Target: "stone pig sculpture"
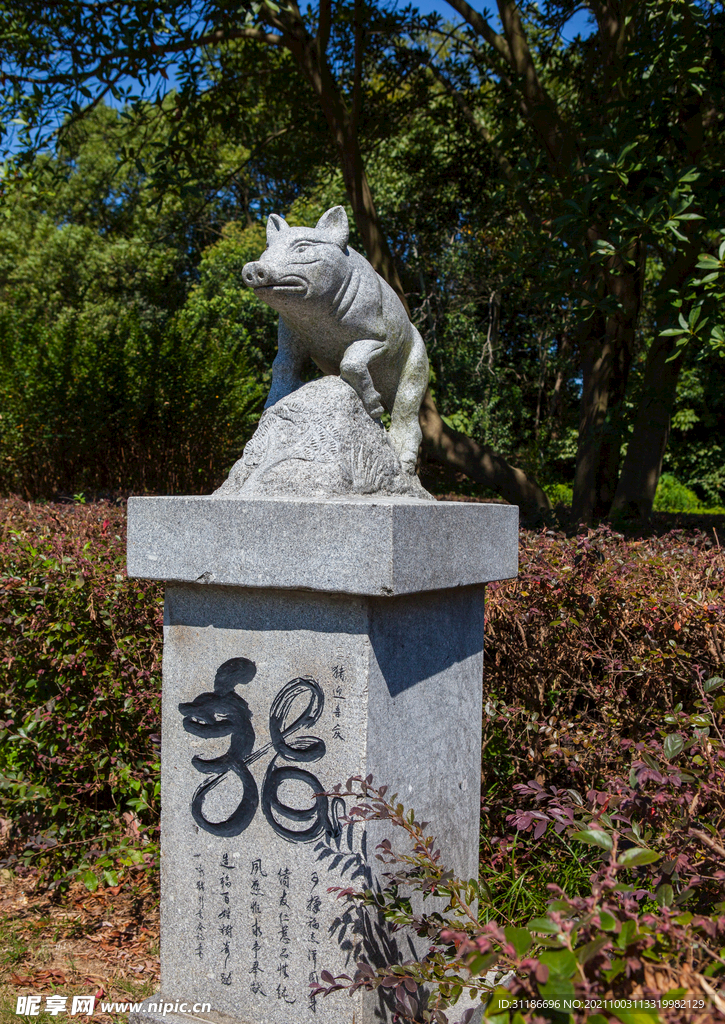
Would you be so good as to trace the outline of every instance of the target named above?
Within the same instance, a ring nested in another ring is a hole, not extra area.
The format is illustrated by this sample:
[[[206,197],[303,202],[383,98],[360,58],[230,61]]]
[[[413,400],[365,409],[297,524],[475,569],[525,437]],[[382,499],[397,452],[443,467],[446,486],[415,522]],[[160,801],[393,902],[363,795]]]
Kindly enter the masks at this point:
[[[278,352],[272,366],[272,383],[265,409],[302,386],[301,368],[310,357],[325,374],[337,374],[355,389],[369,415],[377,421],[385,408],[391,413],[390,440],[406,473],[414,474],[421,437],[418,414],[430,373],[425,345],[396,294],[361,255],[348,246],[349,226],[345,210],[339,206],[326,211],[314,228],[291,227],[279,215],[270,215],[267,225],[267,248],[259,259],[243,266],[243,279],[266,303],[279,312]]]

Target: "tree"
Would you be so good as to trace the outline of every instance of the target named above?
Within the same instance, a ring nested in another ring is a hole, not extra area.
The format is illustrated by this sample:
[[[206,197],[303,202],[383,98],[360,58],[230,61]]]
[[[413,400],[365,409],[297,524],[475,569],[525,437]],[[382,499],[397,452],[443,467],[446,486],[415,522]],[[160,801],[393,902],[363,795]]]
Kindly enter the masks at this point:
[[[41,125],[41,112],[64,96],[70,122],[109,90],[122,100],[121,75],[130,71],[147,88],[152,73],[167,75],[175,60],[182,85],[176,100],[180,134],[200,110],[209,114],[230,83],[236,48],[243,40],[271,53],[287,52],[316,98],[340,167],[360,237],[375,267],[402,293],[401,277],[377,212],[367,172],[371,141],[380,130],[380,110],[398,125],[416,103],[446,93],[458,115],[457,130],[466,132],[496,163],[529,226],[532,247],[544,254],[550,303],[566,313],[570,326],[557,344],[559,354],[576,353],[582,371],[574,511],[580,520],[614,509],[645,517],[650,510],[662,462],[685,345],[718,347],[719,312],[697,322],[703,299],[697,264],[703,249],[712,252],[723,206],[721,137],[723,4],[708,0],[586,0],[596,28],[590,37],[563,44],[559,30],[576,8],[571,0],[523,5],[497,0],[501,32],[463,0],[448,4],[464,21],[447,27],[435,16],[420,20],[411,9],[394,16],[363,0],[322,1],[306,18],[295,4],[249,3],[240,16],[236,3],[167,2],[159,4],[24,4],[22,16],[6,4],[5,63],[14,92],[8,99],[8,112],[23,112],[28,125]],[[437,456],[498,487],[530,509],[543,502],[539,488],[447,426],[427,401],[421,415],[427,445]],[[648,350],[635,421],[619,472],[629,424],[630,369],[642,346]],[[156,159],[159,182],[173,178],[174,141]],[[653,308],[653,337],[641,338],[643,308]],[[38,46],[33,42],[25,12],[41,27]],[[90,11],[98,15],[98,26],[87,24]]]
[[[216,166],[209,160],[210,195],[166,196],[158,209],[148,203],[150,184],[134,164],[121,161],[121,150],[147,135],[147,124],[135,125],[101,104],[65,135],[54,158],[44,157],[48,173],[18,184],[6,202],[7,218],[0,220],[0,486],[30,496],[153,489],[203,491],[218,485],[239,455],[261,412],[273,349],[274,318],[237,284],[243,263],[257,255],[263,239],[262,226],[220,225],[239,211],[214,195],[215,178],[223,180],[242,155],[223,151]]]
[[[494,153],[534,232],[547,234],[559,251],[560,276],[551,289],[568,295],[577,313],[576,343],[583,373],[573,512],[584,521],[611,508],[646,518],[651,509],[667,440],[684,347],[676,345],[673,319],[699,298],[689,293],[699,256],[712,242],[711,227],[721,225],[724,209],[722,131],[723,4],[682,0],[590,0],[577,6],[567,0],[536,5],[497,0],[502,33],[464,0],[448,0],[464,22],[457,30],[430,19],[415,52],[420,62],[450,94],[481,145]],[[628,381],[643,304],[651,299],[656,311],[635,422],[620,473],[619,469]],[[560,39],[561,28],[577,7],[589,10],[596,26],[592,36],[565,46]],[[430,31],[454,41],[440,58],[433,54]],[[646,296],[648,260],[658,262],[659,272]],[[720,346],[717,334],[711,332],[708,340]]]
[[[62,0],[58,3],[6,4],[0,12],[0,50],[9,87],[4,107],[5,119],[22,121],[24,142],[37,145],[55,116],[63,115],[62,131],[110,94],[118,101],[131,101],[134,95],[122,82],[129,75],[147,89],[154,75],[167,79],[172,62],[182,82],[177,107],[180,116],[199,108],[214,90],[214,77],[210,70],[210,49],[245,39],[288,50],[317,99],[335,146],[355,221],[369,259],[408,305],[394,261],[376,210],[361,149],[359,131],[363,99],[363,70],[371,39],[387,38],[400,21],[359,0],[350,8],[342,6],[342,21],[349,20],[353,38],[352,74],[347,96],[344,84],[333,75],[328,53],[332,35],[333,15],[331,0],[320,2],[315,31],[310,31],[295,2],[281,10],[273,3],[232,3],[228,0],[206,3],[172,0],[160,3],[96,3]],[[522,471],[448,426],[441,418],[429,391],[420,412],[425,445],[432,456],[493,487],[531,514],[550,504],[543,490]],[[265,22],[276,31],[266,31]]]

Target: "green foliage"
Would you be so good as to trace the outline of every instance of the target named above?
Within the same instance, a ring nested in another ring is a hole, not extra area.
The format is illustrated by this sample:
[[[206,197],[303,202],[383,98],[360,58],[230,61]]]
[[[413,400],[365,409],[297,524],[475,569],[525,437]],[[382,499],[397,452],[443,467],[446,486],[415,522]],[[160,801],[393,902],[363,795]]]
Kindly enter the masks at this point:
[[[685,295],[676,297],[673,304],[677,312],[678,325],[662,332],[662,336],[674,336],[678,350],[684,349],[690,342],[697,342],[701,358],[714,356],[725,357],[725,326],[722,321],[722,311],[725,300],[725,234],[722,230],[714,234],[713,247],[717,246],[717,256],[704,252],[700,256],[695,268],[702,273],[693,275]],[[683,313],[683,306],[689,310],[687,319]]]
[[[611,834],[600,827],[601,819],[609,820],[598,801],[592,814],[598,827],[571,835],[603,851],[592,875],[590,893],[575,897],[553,884],[545,913],[515,925],[503,925],[484,885],[456,878],[444,865],[429,823],[421,822],[382,787],[375,789],[368,778],[355,777],[333,791],[354,803],[348,814],[349,822],[383,820],[389,823],[388,836],[379,843],[377,857],[387,866],[384,889],[338,889],[339,896],[379,913],[389,922],[414,929],[431,946],[423,960],[374,966],[361,959],[352,975],[323,973],[315,990],[319,996],[341,989],[386,989],[394,999],[398,1020],[445,1024],[452,1020],[469,1021],[473,1012],[451,1010],[464,992],[484,1006],[483,1020],[496,1024],[537,1024],[542,1021],[601,1024],[603,1010],[625,1024],[635,1020],[657,1023],[681,1021],[682,998],[689,995],[700,971],[716,982],[723,974],[723,961],[708,943],[721,941],[725,930],[721,905],[711,906],[709,914],[685,912],[673,904],[673,886],[659,885],[651,907],[642,908],[642,898],[662,856],[644,844],[637,824],[622,835],[618,821]],[[576,828],[571,813],[572,802],[560,805],[562,827]],[[496,914],[496,920],[478,923],[481,906]],[[708,768],[717,770],[721,786],[725,776],[716,756]],[[440,899],[440,909],[426,909],[425,899]],[[704,987],[693,996],[718,995]],[[497,986],[485,978],[491,972],[500,979]],[[635,842],[620,852],[620,842]],[[696,1004],[704,1010],[707,1002],[700,998]],[[644,1000],[644,1006],[632,1006],[634,1000]]]
[[[0,124],[6,134],[16,125],[25,144],[44,142],[57,126],[57,108],[77,117],[86,105],[94,106],[109,94],[118,101],[134,98],[134,89],[119,75],[118,62],[127,53],[136,75],[147,84],[156,74],[168,79],[167,68],[179,58],[168,56],[160,45],[172,34],[176,54],[186,41],[211,30],[232,11],[243,16],[260,8],[255,0],[230,4],[228,0],[200,5],[193,0],[113,0],[100,10],[74,0],[56,0],[52,4],[31,0],[4,3],[0,9],[0,55],[9,78],[0,107]],[[204,71],[204,58],[191,54],[184,67],[184,77],[191,86]],[[101,58],[110,52],[117,55],[113,62]]]
[[[201,250],[209,224],[185,224],[190,210],[171,197],[155,215],[147,207],[146,184],[135,170],[118,167],[118,147],[132,130],[104,107],[70,141],[58,160],[45,169],[55,185],[53,192],[16,189],[12,199],[12,217],[0,223],[0,488],[32,495],[139,490],[207,491],[221,482],[251,434],[263,402],[274,343],[274,317],[241,286],[241,265],[260,250],[260,229],[241,230],[230,224],[218,243]]]
[[[549,485],[546,489],[548,495],[553,506],[560,505],[570,506],[572,501],[573,491],[571,486],[557,483]]]
[[[716,69],[723,26],[721,5],[656,0],[612,13],[610,21],[592,17],[591,32],[567,40],[561,29],[572,15],[571,5],[555,2],[539,5],[499,4],[503,27],[499,36],[487,18],[454,5],[465,21],[443,39],[430,18],[411,30],[423,73],[458,101],[450,116],[475,153],[499,157],[499,187],[482,207],[491,221],[505,192],[527,217],[512,236],[497,230],[505,271],[503,295],[514,274],[532,255],[535,263],[530,299],[539,316],[527,320],[518,293],[514,301],[519,335],[529,333],[529,353],[539,330],[542,334],[538,355],[509,386],[511,417],[525,410],[530,420],[516,425],[519,439],[527,431],[546,478],[573,478],[573,464],[553,468],[554,454],[573,427],[579,434],[574,506],[581,515],[606,514],[615,494],[620,463],[625,463],[618,502],[648,514],[661,459],[677,374],[685,359],[704,360],[722,348],[719,247],[724,195],[722,187],[722,133],[711,117],[720,106],[723,79]],[[654,402],[663,409],[656,426],[648,412]],[[612,347],[607,356],[599,349],[605,336]],[[627,444],[637,422],[637,446]],[[578,398],[582,415],[571,416]],[[649,472],[636,473],[643,460]],[[538,465],[530,455],[523,464]]]
[[[363,6],[367,26],[355,71],[355,7],[336,5],[328,49],[341,94],[350,99],[358,70],[362,74],[359,141],[379,211],[416,321],[429,347],[435,397],[447,421],[546,480],[572,480],[574,475],[581,394],[582,317],[599,318],[592,333],[602,337],[607,316],[628,318],[627,277],[641,264],[644,292],[631,342],[632,372],[610,399],[606,428],[622,455],[640,404],[648,351],[671,330],[674,355],[681,352],[690,385],[678,391],[665,467],[710,506],[724,501],[722,430],[725,363],[716,356],[722,274],[720,254],[722,210],[719,78],[712,70],[722,29],[719,11],[691,3],[653,1],[632,11],[613,64],[602,58],[603,34],[562,42],[558,28],[567,6],[555,3],[522,11],[534,69],[553,109],[564,151],[553,165],[541,148],[541,134],[510,92],[519,88],[472,30],[461,28],[442,41],[431,19]],[[0,444],[0,487],[42,493],[128,489],[205,490],[217,483],[240,452],[260,405],[273,346],[272,318],[241,298],[238,275],[200,282],[202,256],[231,222],[246,225],[256,240],[260,222],[273,209],[305,222],[346,195],[327,123],[286,49],[244,38],[200,52],[195,40],[219,19],[229,31],[286,17],[271,6],[182,3],[107,6],[100,25],[82,19],[74,5],[33,5],[38,34],[30,32],[26,5],[8,4],[0,26],[6,73],[6,113],[29,146],[59,127],[56,155],[8,166],[3,183],[5,217],[0,397],[8,410]],[[147,103],[106,77],[104,61],[82,69],[81,54],[106,50],[128,54],[128,71]],[[147,77],[177,60],[177,89],[151,100]],[[701,263],[670,287],[667,271],[696,237]],[[82,105],[106,90],[127,108],[119,115],[98,104],[86,115]],[[311,7],[304,24],[315,33],[317,11]],[[92,442],[109,453],[97,460]]]
[[[13,499],[0,502],[0,814],[12,822],[10,863],[41,868],[47,878],[64,885],[78,873],[90,888],[96,888],[99,877],[114,886],[119,868],[145,867],[155,859],[158,824],[158,749],[162,598],[159,585],[127,580],[125,572],[125,517],[123,511],[109,504],[29,507]]]
[[[671,439],[664,459],[664,468],[687,487],[695,492],[704,504],[711,507],[725,504],[725,443],[719,426],[725,415],[725,368],[722,360],[713,358],[696,362],[689,353],[678,383],[676,409],[672,422]]]
[[[415,316],[429,345],[437,400],[448,421],[547,479],[573,478],[572,436],[583,422],[598,423],[579,438],[580,460],[599,479],[596,510],[606,513],[632,424],[656,394],[664,404],[663,425],[674,411],[673,447],[700,414],[690,406],[672,409],[672,396],[646,359],[659,346],[679,364],[722,352],[722,84],[719,66],[723,26],[721,5],[681,0],[649,0],[571,40],[560,32],[572,13],[570,3],[502,4],[503,35],[485,24],[486,13],[443,29],[444,12],[422,18],[412,7],[393,12],[373,3],[335,5],[328,27],[315,4],[303,12],[272,3],[180,0],[141,5],[113,2],[97,17],[85,19],[83,5],[5,4],[0,19],[0,48],[5,76],[0,115],[9,138],[16,130],[20,156],[7,170],[3,187],[8,198],[40,181],[32,157],[55,132],[62,150],[85,117],[110,95],[135,129],[116,146],[118,179],[138,174],[147,204],[167,211],[171,199],[187,213],[199,198],[225,220],[237,217],[246,225],[272,210],[313,207],[321,195],[336,192],[367,175]],[[178,295],[142,339],[151,356],[99,383],[119,395],[134,370],[159,375],[158,390],[129,406],[105,402],[105,419],[130,424],[122,449],[140,458],[159,436],[169,448],[175,424],[187,414],[166,346],[179,342],[172,328]],[[188,402],[208,415],[204,427],[214,437],[243,435],[252,386],[215,411],[220,380],[206,380],[192,357],[180,370],[193,383]],[[712,504],[722,500],[721,450],[697,437],[704,464],[695,484],[680,468],[692,460],[692,445],[681,446],[668,469]],[[168,477],[191,490],[210,474],[195,445],[171,456]],[[185,293],[202,249],[162,234]],[[589,356],[605,336],[613,340],[615,372],[589,388]],[[86,350],[92,366],[116,343],[101,335],[98,350],[72,324],[64,345]],[[361,232],[377,250],[387,248],[379,222],[356,205]],[[302,51],[326,61],[324,94],[311,101],[316,85]],[[21,462],[36,455],[31,442],[10,456],[16,480]],[[20,408],[12,421],[35,434],[42,427]],[[175,61],[178,91],[155,85]],[[243,375],[255,376],[245,350],[232,356]],[[664,434],[646,452],[656,475]],[[626,494],[626,501],[647,511],[653,495]],[[136,309],[113,316],[132,335]],[[20,364],[9,391],[38,369]],[[225,442],[213,458],[228,464],[233,442]],[[112,476],[128,475],[131,465],[118,456]],[[54,351],[61,343],[53,336],[33,339]],[[615,454],[608,467],[598,467],[604,449]],[[43,421],[60,426],[53,403]],[[154,485],[151,469],[139,475],[145,487]],[[582,492],[574,496],[576,508],[592,503]],[[593,392],[603,396],[599,411],[591,405]],[[72,439],[87,429],[71,423]],[[81,474],[80,459],[65,474]],[[220,45],[204,45],[212,31]]]
[[[702,504],[696,494],[677,480],[672,474],[663,473],[659,481],[653,508],[657,511],[677,511],[694,512],[699,510]]]

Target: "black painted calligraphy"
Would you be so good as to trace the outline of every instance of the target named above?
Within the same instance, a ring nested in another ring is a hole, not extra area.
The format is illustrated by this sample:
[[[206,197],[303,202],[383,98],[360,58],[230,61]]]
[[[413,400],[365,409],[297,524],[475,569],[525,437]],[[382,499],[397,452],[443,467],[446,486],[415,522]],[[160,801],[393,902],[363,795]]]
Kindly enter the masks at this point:
[[[252,963],[248,973],[251,977],[250,990],[253,995],[267,996],[264,986],[264,979],[260,976],[266,973],[260,962],[260,953],[263,947],[259,941],[263,934],[260,919],[262,911],[261,902],[268,894],[262,890],[262,879],[267,877],[267,873],[263,870],[261,857],[252,861],[250,873],[250,909],[252,916],[252,924],[251,929],[253,941],[250,945]]]
[[[264,778],[261,800],[263,814],[275,832],[289,842],[310,842],[324,833],[332,838],[340,835],[339,816],[345,804],[338,796],[329,801],[318,778],[298,764],[318,761],[326,755],[326,744],[321,738],[306,734],[296,735],[300,730],[314,727],[322,714],[325,698],[319,683],[312,678],[298,677],[285,684],[272,702],[269,719],[270,743],[254,751],[255,735],[248,703],[233,691],[236,686],[250,681],[256,673],[256,666],[247,658],[234,658],[224,663],[216,673],[213,693],[203,693],[191,702],[179,704],[179,710],[184,716],[184,728],[193,735],[209,738],[227,735],[231,737],[228,752],[208,760],[195,755],[191,762],[198,771],[215,776],[199,785],[192,799],[191,813],[198,826],[215,835],[228,837],[238,835],[248,827],[254,817],[260,802],[258,788],[249,768],[250,764],[274,750]],[[230,772],[235,773],[243,786],[242,798],[229,816],[220,822],[210,821],[204,814],[204,800]],[[279,793],[285,782],[302,784],[311,791],[312,803],[302,808],[287,804]]]
[[[202,693],[192,702],[179,704],[179,711],[185,716],[183,724],[186,731],[201,738],[208,738],[231,735],[229,750],[218,758],[204,759],[195,754],[191,762],[198,771],[214,776],[198,786],[191,803],[191,812],[195,822],[202,828],[219,836],[230,837],[240,834],[250,823],[256,811],[259,799],[256,783],[246,763],[254,748],[255,736],[248,704],[233,691],[235,686],[250,681],[257,672],[254,663],[242,657],[226,661],[216,673],[213,693]],[[235,810],[223,821],[212,823],[204,816],[203,807],[206,798],[231,771],[237,775],[243,787],[243,796]]]
[[[219,876],[220,893],[222,900],[222,909],[218,916],[219,921],[218,930],[221,937],[221,953],[224,958],[223,964],[220,974],[220,980],[222,985],[228,986],[232,984],[232,971],[228,967],[231,954],[231,943],[234,931],[234,927],[231,921],[231,911],[230,900],[232,885],[230,871],[234,870],[234,865],[230,863],[229,854],[224,852],[219,865],[223,873]]]
[[[324,832],[329,836],[335,836],[339,831],[336,818],[337,798],[333,799],[332,809],[336,821],[331,820],[328,810],[328,799],[321,791],[323,787],[317,777],[307,770],[292,765],[320,760],[327,753],[324,740],[308,735],[303,735],[287,740],[301,729],[313,727],[320,717],[324,706],[324,694],[318,683],[313,679],[297,678],[282,687],[272,704],[269,722],[271,742],[275,752],[266,772],[262,793],[262,808],[266,819],[277,834],[290,842],[305,842],[314,840]],[[304,809],[286,805],[279,797],[280,786],[286,781],[302,783],[310,789],[313,803]],[[308,696],[306,708],[293,719],[295,701]],[[288,827],[295,824],[306,824],[307,828]]]
[[[195,866],[195,870],[198,877],[196,881],[197,901],[197,909],[195,915],[198,918],[195,931],[196,935],[196,940],[195,953],[202,960],[204,953],[203,943],[204,941],[204,894],[205,890],[204,867],[200,860]],[[195,854],[194,858],[200,858],[202,854]]]

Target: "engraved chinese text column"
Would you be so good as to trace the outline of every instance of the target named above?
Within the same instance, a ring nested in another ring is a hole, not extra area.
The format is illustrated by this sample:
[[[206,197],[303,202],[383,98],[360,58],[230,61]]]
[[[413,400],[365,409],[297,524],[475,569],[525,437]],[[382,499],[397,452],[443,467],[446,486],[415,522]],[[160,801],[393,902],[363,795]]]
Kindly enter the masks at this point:
[[[161,990],[158,1011],[222,1022],[230,1017],[240,1024],[371,1024],[392,1019],[377,995],[336,993],[321,1000],[309,994],[321,971],[350,972],[356,959],[410,958],[408,941],[354,915],[327,890],[334,885],[364,884],[375,872],[363,828],[340,826],[345,802],[322,795],[352,775],[373,775],[433,825],[446,861],[465,878],[477,875],[478,855],[484,584],[516,575],[518,509],[508,506],[377,498],[333,500],[172,497],[129,500],[128,575],[166,580],[163,676]]]

